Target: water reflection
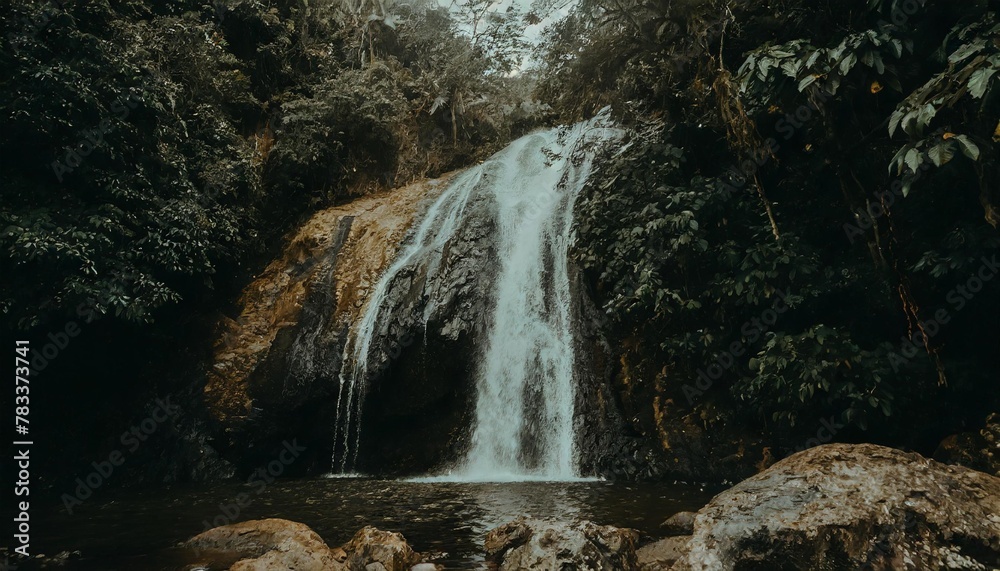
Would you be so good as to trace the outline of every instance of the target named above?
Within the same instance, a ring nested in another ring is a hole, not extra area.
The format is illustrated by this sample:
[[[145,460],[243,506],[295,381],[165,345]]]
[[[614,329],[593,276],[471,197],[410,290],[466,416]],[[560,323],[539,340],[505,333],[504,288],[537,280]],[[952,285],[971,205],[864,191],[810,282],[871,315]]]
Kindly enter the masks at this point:
[[[365,524],[402,533],[417,551],[446,553],[440,561],[449,569],[482,568],[482,541],[488,531],[521,515],[565,520],[588,519],[598,523],[634,528],[654,535],[660,522],[677,511],[699,509],[711,496],[695,487],[663,484],[622,484],[596,481],[569,482],[472,483],[357,479],[317,479],[276,482],[255,495],[235,520],[277,517],[306,523],[333,546],[345,542]],[[118,492],[80,507],[72,517],[57,509],[45,515],[46,526],[39,530],[36,540],[45,553],[80,550],[84,556],[64,568],[83,570],[177,571],[185,568],[184,554],[172,546],[198,533],[240,494],[252,490],[241,483],[187,488],[171,488],[139,492]]]

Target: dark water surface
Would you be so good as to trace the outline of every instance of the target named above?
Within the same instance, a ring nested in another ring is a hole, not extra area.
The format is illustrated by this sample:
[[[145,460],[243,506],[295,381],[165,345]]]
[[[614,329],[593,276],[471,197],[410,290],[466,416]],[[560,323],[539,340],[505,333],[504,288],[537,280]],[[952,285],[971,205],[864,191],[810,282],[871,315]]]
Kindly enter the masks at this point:
[[[238,495],[246,493],[249,502],[231,521],[276,517],[307,523],[331,546],[340,545],[366,524],[402,533],[416,551],[444,553],[438,561],[450,569],[482,569],[482,541],[487,531],[520,515],[568,520],[588,519],[598,523],[632,528],[656,536],[659,523],[678,511],[697,510],[710,500],[711,491],[689,485],[592,482],[438,483],[353,479],[280,480],[266,487],[233,483],[195,487],[175,487],[144,491],[99,490],[71,516],[62,511],[42,514],[47,524],[32,538],[33,550],[51,556],[60,551],[79,550],[83,556],[70,562],[62,569],[158,571],[189,569],[196,560],[193,554],[173,546],[205,529],[208,522],[226,523],[224,512],[233,513]]]

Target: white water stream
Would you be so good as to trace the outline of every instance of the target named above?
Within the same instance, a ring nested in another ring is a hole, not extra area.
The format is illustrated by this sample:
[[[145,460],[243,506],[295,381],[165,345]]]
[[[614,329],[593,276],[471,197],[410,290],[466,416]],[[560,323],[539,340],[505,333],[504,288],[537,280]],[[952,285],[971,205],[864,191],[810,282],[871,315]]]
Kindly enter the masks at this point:
[[[424,264],[430,276],[442,265],[442,251],[464,222],[471,201],[483,192],[495,211],[497,233],[493,238],[499,264],[491,297],[493,314],[478,359],[476,407],[471,446],[467,458],[443,479],[467,481],[566,480],[578,478],[574,429],[574,328],[571,317],[571,293],[567,259],[575,200],[591,171],[595,145],[618,139],[622,135],[603,115],[575,126],[532,134],[519,139],[487,161],[460,174],[430,207],[409,241],[377,283],[345,348],[337,407],[335,471],[345,475],[356,465],[361,429],[360,415],[370,375],[369,358],[372,345],[388,320],[383,305],[396,276],[405,266]]]

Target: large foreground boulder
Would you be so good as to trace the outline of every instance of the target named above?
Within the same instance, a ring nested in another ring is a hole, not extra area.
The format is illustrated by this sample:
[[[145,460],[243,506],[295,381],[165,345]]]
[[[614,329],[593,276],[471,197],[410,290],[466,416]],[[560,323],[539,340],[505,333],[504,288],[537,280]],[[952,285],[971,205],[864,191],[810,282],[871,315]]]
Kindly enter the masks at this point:
[[[886,569],[938,570],[993,569],[1000,567],[1000,478],[958,466],[949,466],[909,453],[873,445],[830,444],[798,453],[715,497],[695,518],[693,533],[671,571],[833,570]]]
[[[382,531],[370,526],[362,529],[344,546],[332,549],[307,525],[282,519],[264,519],[249,521],[213,528],[185,542],[182,546],[193,549],[215,561],[236,560],[229,568],[230,571],[407,571],[420,562],[420,555],[413,551],[401,534]]]
[[[639,535],[633,530],[598,525],[588,522],[568,523],[524,518],[520,518],[490,531],[485,540],[487,559],[501,571],[510,571],[531,569],[544,570],[573,569],[583,571],[633,571],[638,569],[635,552],[635,545]]]

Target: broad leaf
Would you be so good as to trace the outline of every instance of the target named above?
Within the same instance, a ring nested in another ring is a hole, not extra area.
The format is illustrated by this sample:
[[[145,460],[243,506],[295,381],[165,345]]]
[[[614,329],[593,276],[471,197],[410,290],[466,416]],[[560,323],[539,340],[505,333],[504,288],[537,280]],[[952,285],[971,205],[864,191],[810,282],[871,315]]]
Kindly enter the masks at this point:
[[[984,68],[976,71],[972,74],[968,82],[969,92],[973,98],[978,99],[982,97],[989,88],[991,79],[997,70],[994,68]]]
[[[978,160],[980,153],[979,147],[965,135],[960,135],[954,138],[960,145],[963,153],[968,157],[974,161]]]
[[[892,113],[889,123],[889,132],[891,138],[894,134],[904,116],[904,112],[898,109]]]
[[[910,169],[914,173],[918,172],[919,167],[922,161],[921,153],[915,149],[910,149],[906,154],[905,160],[906,164]]]
[[[800,81],[798,88],[800,92],[804,91],[806,88],[814,83],[818,80],[820,76],[813,74],[815,75],[810,75]]]
[[[948,142],[943,142],[933,147],[928,151],[928,155],[932,161],[934,165],[939,167],[949,162],[954,156],[954,152],[952,144]]]

